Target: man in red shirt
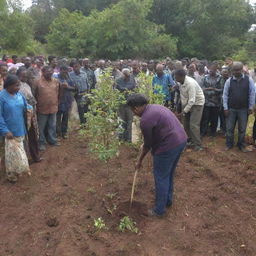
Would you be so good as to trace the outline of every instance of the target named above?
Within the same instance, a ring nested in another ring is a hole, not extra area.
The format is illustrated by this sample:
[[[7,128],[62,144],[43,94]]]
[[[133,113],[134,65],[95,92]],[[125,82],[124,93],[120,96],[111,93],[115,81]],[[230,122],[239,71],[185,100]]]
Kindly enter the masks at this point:
[[[60,90],[60,84],[57,79],[52,78],[53,72],[53,68],[49,66],[44,66],[42,69],[42,77],[38,80],[35,83],[34,89],[35,95],[37,102],[38,124],[39,128],[39,149],[44,152],[46,143],[45,133],[45,129],[47,130],[48,136],[47,140],[50,145],[57,146],[61,145],[57,142],[56,129],[56,115],[58,111],[59,98]],[[63,85],[64,87],[67,85]]]

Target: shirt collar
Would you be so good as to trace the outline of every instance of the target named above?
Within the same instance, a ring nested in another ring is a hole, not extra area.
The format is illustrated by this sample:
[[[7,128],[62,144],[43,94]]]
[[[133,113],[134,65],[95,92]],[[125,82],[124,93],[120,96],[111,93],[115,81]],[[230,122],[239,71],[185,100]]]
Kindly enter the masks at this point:
[[[149,107],[149,104],[147,104],[147,105],[143,111],[141,115],[141,117],[146,113]]]
[[[235,80],[244,79],[245,75],[243,74],[242,73],[242,77],[238,79],[234,76],[232,76],[233,80]]]

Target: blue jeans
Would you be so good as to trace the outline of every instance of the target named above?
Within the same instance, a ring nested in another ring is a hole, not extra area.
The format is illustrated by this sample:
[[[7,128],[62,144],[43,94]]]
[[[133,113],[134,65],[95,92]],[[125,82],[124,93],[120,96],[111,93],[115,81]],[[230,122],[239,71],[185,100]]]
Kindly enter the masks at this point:
[[[233,147],[234,143],[234,131],[237,121],[238,123],[238,139],[237,146],[240,148],[244,146],[244,140],[246,132],[247,125],[248,119],[248,109],[229,109],[229,114],[226,120],[226,130],[227,128],[226,137],[226,143],[227,147]]]
[[[155,200],[155,205],[154,210],[156,214],[161,215],[165,213],[166,206],[172,204],[173,190],[173,180],[176,167],[182,153],[187,143],[185,142],[175,148],[157,155],[153,155],[153,171],[155,183],[155,193],[156,191]]]
[[[48,135],[48,142],[53,145],[57,143],[56,128],[56,113],[52,114],[42,114],[38,113],[38,118],[39,136],[39,145],[45,145],[46,143],[45,132],[45,128],[46,128]]]

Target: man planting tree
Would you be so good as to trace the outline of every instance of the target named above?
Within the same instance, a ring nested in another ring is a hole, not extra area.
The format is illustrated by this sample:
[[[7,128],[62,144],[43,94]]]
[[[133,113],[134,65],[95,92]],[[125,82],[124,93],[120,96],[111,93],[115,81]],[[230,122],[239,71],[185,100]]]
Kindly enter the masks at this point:
[[[172,112],[168,109],[160,105],[156,105],[148,104],[148,100],[143,94],[133,94],[128,97],[127,103],[135,115],[139,116],[141,118],[140,125],[144,140],[136,167],[137,170],[141,169],[143,160],[149,151],[151,150],[153,157],[153,171],[155,182],[155,187],[156,195],[154,208],[148,212],[148,216],[157,216],[159,217],[164,215],[166,208],[171,207],[172,203],[173,189],[173,179],[176,167],[182,153],[186,145],[187,140],[187,136],[181,124]]]

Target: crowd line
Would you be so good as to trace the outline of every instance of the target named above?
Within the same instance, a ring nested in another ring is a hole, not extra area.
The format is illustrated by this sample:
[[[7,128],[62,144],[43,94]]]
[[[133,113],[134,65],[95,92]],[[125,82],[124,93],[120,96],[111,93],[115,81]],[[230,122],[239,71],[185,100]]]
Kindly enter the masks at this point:
[[[70,113],[73,102],[76,102],[81,126],[86,124],[85,113],[89,112],[89,104],[88,95],[100,89],[101,78],[107,70],[111,70],[111,74],[113,78],[113,88],[125,94],[126,99],[140,86],[140,74],[151,78],[151,88],[154,93],[162,93],[164,97],[163,105],[173,111],[183,124],[188,137],[187,146],[196,151],[204,150],[201,139],[205,136],[216,136],[219,131],[226,137],[226,151],[234,148],[234,130],[238,123],[238,140],[236,145],[243,152],[249,152],[245,139],[249,115],[255,113],[255,101],[256,65],[251,70],[241,62],[236,62],[229,58],[222,62],[218,61],[210,62],[203,60],[185,58],[181,60],[173,60],[169,58],[159,61],[123,60],[113,61],[105,60],[91,61],[87,58],[83,59],[72,59],[50,56],[46,59],[42,56],[20,58],[16,56],[9,57],[4,55],[0,64],[0,147],[1,169],[5,171],[8,181],[15,182],[22,173],[30,174],[28,158],[37,163],[42,161],[41,155],[46,149],[46,145],[59,146],[61,141],[57,138],[67,139],[68,133],[68,128]],[[119,110],[119,115],[123,122],[123,131],[120,135],[120,140],[131,142],[132,138],[132,131],[133,113],[129,104],[122,104]],[[253,129],[254,146],[256,142],[256,114]]]

